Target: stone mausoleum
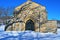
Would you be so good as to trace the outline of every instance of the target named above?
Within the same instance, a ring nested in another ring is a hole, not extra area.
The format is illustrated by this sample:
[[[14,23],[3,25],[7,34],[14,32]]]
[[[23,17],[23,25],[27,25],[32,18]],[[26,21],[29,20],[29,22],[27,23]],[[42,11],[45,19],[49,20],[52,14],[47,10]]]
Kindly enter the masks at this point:
[[[47,15],[46,8],[45,7],[41,5],[31,1],[32,0],[28,0],[28,1],[21,5],[15,8],[14,13],[14,15],[12,19],[8,21],[8,23],[5,28],[5,31],[24,31],[29,30],[37,32],[41,32],[46,33],[47,32],[51,32],[55,33],[57,30],[57,21],[55,20],[49,20],[47,19]]]

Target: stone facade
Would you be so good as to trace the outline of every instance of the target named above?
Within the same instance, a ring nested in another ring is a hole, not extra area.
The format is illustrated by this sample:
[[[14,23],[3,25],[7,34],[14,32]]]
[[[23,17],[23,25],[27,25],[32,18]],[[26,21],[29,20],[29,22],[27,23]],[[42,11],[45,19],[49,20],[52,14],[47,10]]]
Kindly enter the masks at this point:
[[[5,31],[19,31],[32,30],[38,32],[54,32],[55,34],[57,27],[57,22],[53,20],[49,20],[51,21],[47,20],[47,13],[45,7],[36,3],[31,1],[28,1],[26,2],[25,3],[21,5],[16,8],[15,9],[14,14],[14,18],[9,21],[5,28]],[[29,25],[31,26],[28,26]],[[29,27],[26,27],[27,26]]]

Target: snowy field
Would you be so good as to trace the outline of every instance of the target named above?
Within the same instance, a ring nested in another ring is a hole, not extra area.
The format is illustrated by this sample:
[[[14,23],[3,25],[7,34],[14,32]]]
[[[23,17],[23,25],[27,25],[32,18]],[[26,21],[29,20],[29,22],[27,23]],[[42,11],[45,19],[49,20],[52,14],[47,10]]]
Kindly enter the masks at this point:
[[[31,31],[19,32],[20,31],[15,32],[17,31],[8,32],[10,31],[6,32],[4,30],[4,25],[0,27],[0,40],[60,40],[60,29],[58,29],[57,34],[51,33],[43,33]]]

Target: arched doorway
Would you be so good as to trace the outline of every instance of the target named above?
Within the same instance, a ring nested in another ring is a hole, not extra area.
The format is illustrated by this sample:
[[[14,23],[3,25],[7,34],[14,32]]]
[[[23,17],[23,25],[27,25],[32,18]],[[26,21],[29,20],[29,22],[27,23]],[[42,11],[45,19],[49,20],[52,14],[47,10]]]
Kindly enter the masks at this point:
[[[35,31],[34,22],[30,19],[26,22],[25,26],[25,30],[30,30]]]

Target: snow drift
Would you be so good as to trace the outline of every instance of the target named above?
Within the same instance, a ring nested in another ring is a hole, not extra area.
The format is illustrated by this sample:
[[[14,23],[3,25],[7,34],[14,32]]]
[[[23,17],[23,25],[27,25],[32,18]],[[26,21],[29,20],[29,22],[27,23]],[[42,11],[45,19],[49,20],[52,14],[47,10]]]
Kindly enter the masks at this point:
[[[59,34],[49,33],[43,33],[31,31],[25,31],[23,32],[17,31],[18,32],[14,31],[8,32],[10,31],[6,32],[0,32],[0,40],[60,40],[60,34],[58,33]]]
[[[28,31],[21,31],[23,32],[17,31],[6,31],[8,32],[3,31],[4,27],[5,26],[2,27],[1,25],[0,30],[0,40],[60,40],[60,29],[58,29],[57,34],[51,33],[43,33],[31,31],[26,30]]]

